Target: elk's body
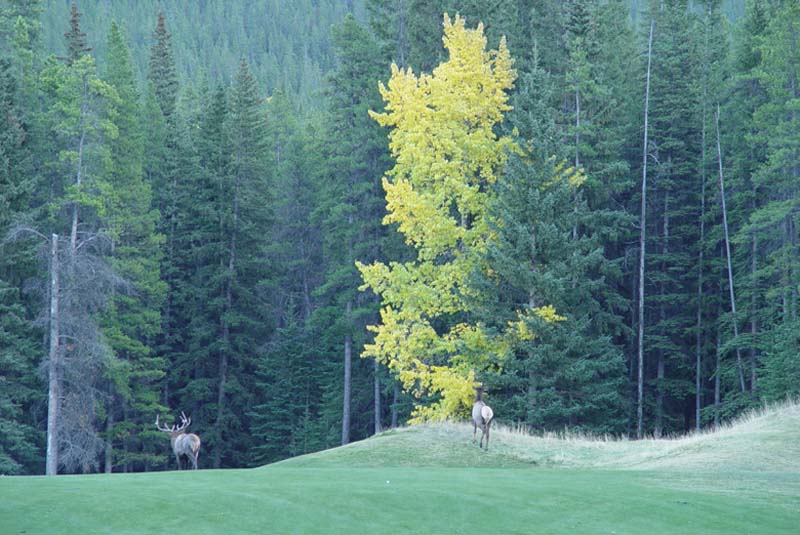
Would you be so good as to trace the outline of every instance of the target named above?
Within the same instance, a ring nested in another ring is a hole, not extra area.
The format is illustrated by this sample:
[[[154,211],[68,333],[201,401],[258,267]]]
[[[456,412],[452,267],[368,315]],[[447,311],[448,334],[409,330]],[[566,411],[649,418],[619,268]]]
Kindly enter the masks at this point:
[[[193,469],[198,469],[197,464],[201,442],[199,436],[193,433],[186,433],[185,429],[191,424],[191,420],[182,411],[181,416],[181,425],[175,424],[172,427],[160,426],[158,415],[156,419],[156,425],[159,430],[166,432],[170,435],[171,445],[180,471],[182,467],[181,457],[187,457],[187,469],[188,467],[188,461],[191,461]]]
[[[483,439],[486,438],[486,450],[489,446],[490,428],[493,417],[493,411],[482,399],[482,395],[484,391],[483,386],[475,387],[476,397],[472,410],[473,428],[473,441],[475,440],[478,427],[482,430],[482,436],[480,442],[480,447],[483,448]]]

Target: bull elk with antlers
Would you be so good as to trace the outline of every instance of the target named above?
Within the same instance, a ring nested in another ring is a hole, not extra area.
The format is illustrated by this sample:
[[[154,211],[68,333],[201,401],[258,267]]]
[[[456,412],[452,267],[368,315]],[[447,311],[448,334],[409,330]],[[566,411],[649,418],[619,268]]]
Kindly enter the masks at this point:
[[[158,430],[168,433],[170,435],[171,445],[180,471],[181,467],[181,457],[185,457],[192,462],[193,469],[198,469],[197,463],[201,441],[198,435],[184,432],[191,423],[191,418],[187,417],[182,410],[181,415],[181,424],[174,424],[170,427],[162,426],[159,422],[158,414],[156,420],[156,426]]]

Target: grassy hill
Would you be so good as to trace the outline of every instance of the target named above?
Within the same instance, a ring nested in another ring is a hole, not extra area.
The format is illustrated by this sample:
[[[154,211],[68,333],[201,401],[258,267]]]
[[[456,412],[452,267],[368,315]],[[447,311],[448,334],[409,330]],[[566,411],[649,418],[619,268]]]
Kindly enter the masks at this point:
[[[545,534],[605,533],[610,534],[739,534],[796,534],[800,513],[800,405],[789,405],[762,411],[720,431],[671,440],[623,441],[595,440],[579,437],[530,436],[515,430],[497,429],[488,453],[471,443],[472,428],[464,424],[430,425],[390,431],[369,440],[251,470],[233,470],[80,476],[0,478],[0,534],[167,533],[190,530],[193,534],[278,533],[496,533]]]
[[[368,440],[329,450],[284,461],[283,466],[319,467],[341,465],[368,467],[389,466],[508,467],[533,467],[638,470],[711,470],[800,471],[800,404],[786,404],[751,413],[715,432],[707,432],[671,439],[633,441],[565,435],[533,436],[525,432],[501,426],[492,429],[491,446],[488,453],[476,448],[471,442],[473,432],[471,423],[453,423],[419,426],[388,431]]]

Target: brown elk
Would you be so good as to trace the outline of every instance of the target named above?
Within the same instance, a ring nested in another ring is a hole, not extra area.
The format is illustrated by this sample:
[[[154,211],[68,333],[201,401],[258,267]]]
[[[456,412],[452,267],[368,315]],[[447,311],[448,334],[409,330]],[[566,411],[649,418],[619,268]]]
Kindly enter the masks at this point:
[[[176,458],[179,470],[182,469],[181,457],[187,457],[187,469],[188,467],[188,461],[192,461],[193,469],[197,470],[197,464],[201,441],[198,435],[184,432],[191,423],[191,418],[186,417],[183,411],[181,413],[181,424],[174,424],[170,427],[160,425],[158,414],[156,420],[156,426],[158,430],[168,433],[170,435],[171,445]]]
[[[475,439],[478,426],[482,431],[482,436],[480,442],[480,447],[483,448],[483,439],[486,438],[486,449],[488,450],[489,445],[490,427],[493,420],[493,411],[482,399],[482,394],[486,391],[482,385],[480,386],[475,386],[476,396],[472,411],[473,427],[474,425],[473,436],[473,443]]]

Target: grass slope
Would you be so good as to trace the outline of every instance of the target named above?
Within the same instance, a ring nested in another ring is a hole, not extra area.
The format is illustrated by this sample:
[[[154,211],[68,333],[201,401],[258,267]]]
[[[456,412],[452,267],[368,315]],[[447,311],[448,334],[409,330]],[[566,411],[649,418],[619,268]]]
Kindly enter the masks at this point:
[[[0,478],[0,534],[129,534],[190,532],[194,535],[252,533],[480,533],[560,534],[591,533],[622,534],[768,534],[797,533],[800,516],[800,406],[792,405],[763,412],[720,432],[666,441],[592,441],[581,438],[532,437],[506,429],[494,433],[491,451],[485,453],[471,443],[472,429],[466,425],[448,424],[391,431],[370,440],[252,470],[218,470],[81,476]]]
[[[284,465],[313,467],[343,464],[354,466],[398,466],[519,467],[528,466],[570,468],[638,470],[686,470],[800,472],[800,404],[793,403],[767,408],[747,415],[717,431],[699,433],[680,438],[640,441],[601,439],[570,435],[564,436],[551,434],[538,436],[501,426],[492,429],[490,453],[483,452],[471,443],[473,433],[472,424],[450,423],[413,427],[388,431],[368,440],[329,450],[284,461]]]

